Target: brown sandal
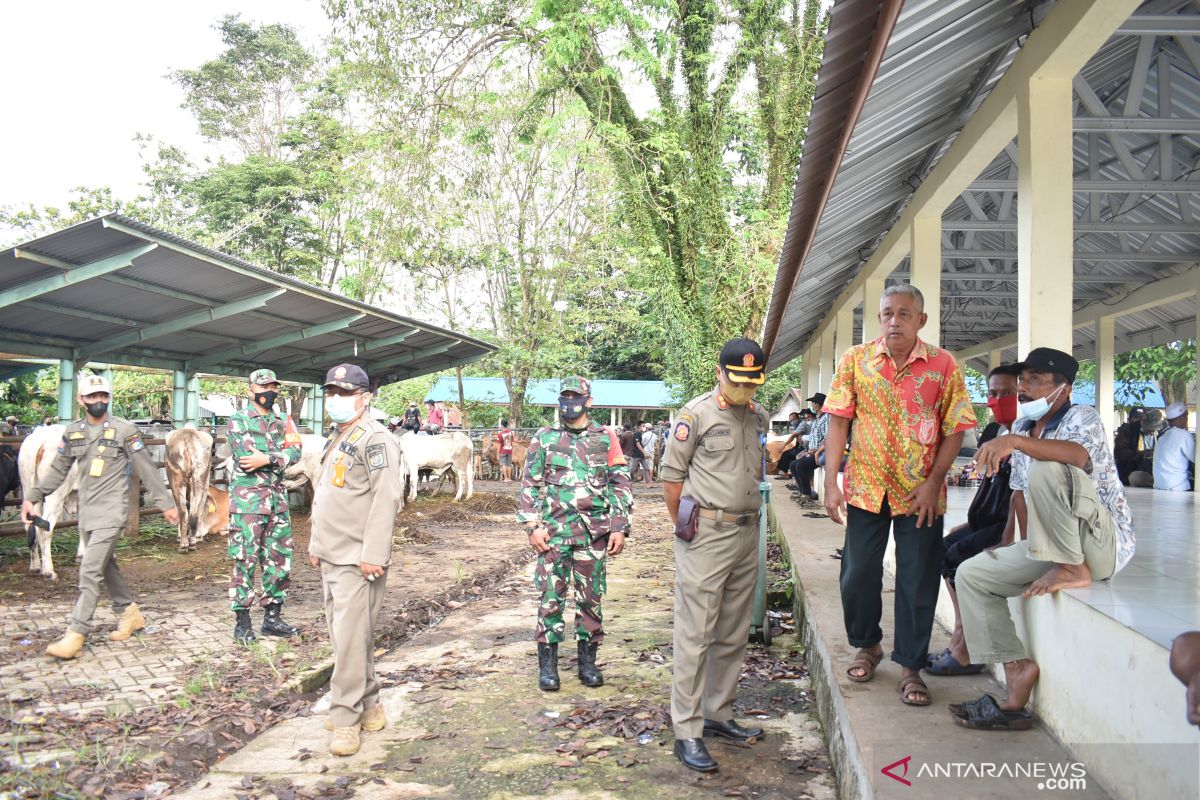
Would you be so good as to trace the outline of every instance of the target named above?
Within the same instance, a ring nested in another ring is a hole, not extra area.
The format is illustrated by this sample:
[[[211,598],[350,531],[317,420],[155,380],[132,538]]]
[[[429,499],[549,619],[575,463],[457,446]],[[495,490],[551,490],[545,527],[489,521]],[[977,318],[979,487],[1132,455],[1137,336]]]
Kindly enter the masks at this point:
[[[904,704],[914,706],[929,706],[932,702],[931,694],[927,686],[917,674],[900,679],[897,688],[901,695],[901,699]],[[909,699],[917,694],[924,694],[926,699],[923,701]]]
[[[870,652],[864,648],[860,648],[848,668],[846,673],[850,680],[861,683],[870,681],[873,677],[877,667],[883,657],[882,652],[875,654]],[[861,677],[851,673],[856,669],[862,669],[864,673]]]

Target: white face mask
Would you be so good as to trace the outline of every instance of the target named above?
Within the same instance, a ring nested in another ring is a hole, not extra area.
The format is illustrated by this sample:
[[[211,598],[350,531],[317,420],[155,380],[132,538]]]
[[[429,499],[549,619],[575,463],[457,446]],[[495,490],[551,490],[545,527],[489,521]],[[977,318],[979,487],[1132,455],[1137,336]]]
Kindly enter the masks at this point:
[[[1018,408],[1017,421],[1024,420],[1038,421],[1048,412],[1053,402],[1051,398],[1055,398],[1062,390],[1066,388],[1066,384],[1063,384],[1049,396],[1018,404]]]
[[[332,420],[336,423],[342,424],[350,421],[358,415],[359,411],[357,407],[357,395],[344,396],[340,395],[333,395],[326,399],[326,410]]]

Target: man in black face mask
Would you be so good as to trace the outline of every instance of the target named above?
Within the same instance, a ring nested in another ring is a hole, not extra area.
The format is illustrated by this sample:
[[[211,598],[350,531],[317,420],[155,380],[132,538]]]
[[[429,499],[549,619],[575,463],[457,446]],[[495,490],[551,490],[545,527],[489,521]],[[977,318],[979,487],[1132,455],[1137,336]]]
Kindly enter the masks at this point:
[[[596,664],[596,651],[604,636],[601,599],[606,589],[606,558],[621,553],[628,530],[632,498],[628,467],[614,431],[589,421],[590,381],[576,375],[563,381],[559,401],[560,426],[542,428],[532,439],[528,449],[517,517],[538,557],[534,578],[535,586],[542,594],[535,637],[539,658],[539,687],[544,691],[556,691],[561,687],[557,670],[558,646],[565,639],[564,606],[572,584],[576,600],[575,635],[578,645],[578,677],[586,687],[602,686],[603,678]]]
[[[87,545],[79,571],[80,595],[63,638],[47,647],[46,654],[65,660],[76,658],[82,650],[98,601],[101,584],[109,592],[119,627],[108,637],[114,641],[126,640],[146,623],[122,576],[115,557],[115,545],[128,520],[128,490],[131,467],[135,472],[170,524],[178,523],[178,511],[134,424],[109,414],[111,388],[107,379],[97,374],[79,377],[79,398],[87,415],[67,425],[49,474],[28,492],[22,504],[22,519],[28,526],[43,499],[64,483],[77,464],[78,478],[79,530]]]
[[[248,394],[252,400],[247,408],[229,418],[227,435],[234,463],[230,485],[229,557],[235,562],[229,593],[235,617],[234,641],[247,644],[255,639],[249,612],[255,601],[255,572],[261,571],[262,591],[261,602],[266,607],[261,632],[266,635],[287,637],[298,633],[298,629],[282,620],[281,613],[292,566],[293,542],[286,491],[282,484],[283,471],[300,459],[301,439],[290,416],[273,413],[280,384],[271,369],[258,369],[249,376]]]

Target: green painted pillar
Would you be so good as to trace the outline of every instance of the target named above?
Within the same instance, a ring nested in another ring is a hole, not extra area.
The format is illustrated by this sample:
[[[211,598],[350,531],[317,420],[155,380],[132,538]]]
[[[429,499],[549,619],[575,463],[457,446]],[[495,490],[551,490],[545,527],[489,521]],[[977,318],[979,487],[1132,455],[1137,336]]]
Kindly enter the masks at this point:
[[[58,415],[59,421],[65,424],[75,418],[77,402],[77,385],[75,365],[73,361],[68,359],[62,359],[59,366],[60,370],[59,383],[59,400]]]
[[[311,429],[316,433],[321,433],[324,428],[324,397],[323,388],[315,384],[312,388],[313,395],[312,418],[314,423]]]
[[[171,408],[172,422],[174,428],[179,429],[183,427],[187,420],[186,409],[187,375],[183,370],[174,370]]]
[[[199,427],[200,405],[200,378],[196,375],[192,375],[188,377],[186,387],[186,420],[196,426]]]

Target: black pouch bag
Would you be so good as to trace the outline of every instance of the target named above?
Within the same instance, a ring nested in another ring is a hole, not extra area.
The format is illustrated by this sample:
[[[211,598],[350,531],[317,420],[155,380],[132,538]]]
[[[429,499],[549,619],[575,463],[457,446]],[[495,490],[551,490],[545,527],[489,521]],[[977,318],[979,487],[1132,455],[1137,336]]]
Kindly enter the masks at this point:
[[[675,536],[686,542],[692,541],[696,535],[698,523],[698,514],[699,506],[695,499],[684,495],[680,499],[674,532]]]

